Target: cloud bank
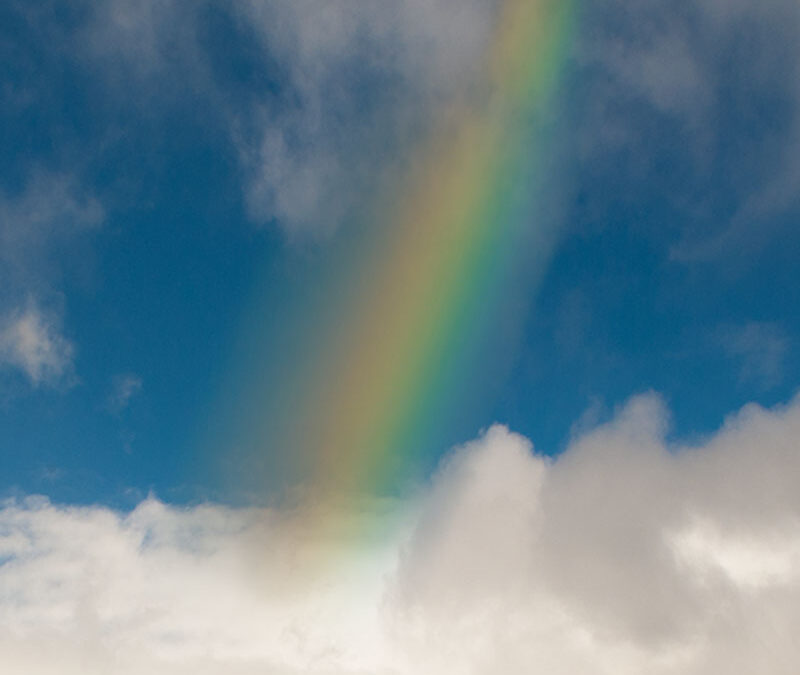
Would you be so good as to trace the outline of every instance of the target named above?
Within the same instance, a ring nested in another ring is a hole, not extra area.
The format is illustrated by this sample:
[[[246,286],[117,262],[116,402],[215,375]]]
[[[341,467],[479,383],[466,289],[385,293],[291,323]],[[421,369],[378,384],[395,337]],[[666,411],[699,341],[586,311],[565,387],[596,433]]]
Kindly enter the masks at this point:
[[[308,539],[289,512],[207,505],[181,509],[150,498],[126,515],[103,508],[58,506],[36,497],[5,503],[0,513],[0,659],[13,673],[146,673],[406,674],[523,672],[682,675],[796,673],[800,658],[794,629],[800,622],[800,451],[800,399],[771,410],[752,405],[731,416],[721,430],[695,447],[676,447],[665,440],[669,417],[660,399],[652,394],[634,398],[607,423],[584,433],[556,460],[537,455],[528,440],[498,425],[449,456],[424,492],[394,505],[391,516],[366,513],[382,536],[369,542],[349,540],[311,574],[300,563],[307,548],[332,544]]]

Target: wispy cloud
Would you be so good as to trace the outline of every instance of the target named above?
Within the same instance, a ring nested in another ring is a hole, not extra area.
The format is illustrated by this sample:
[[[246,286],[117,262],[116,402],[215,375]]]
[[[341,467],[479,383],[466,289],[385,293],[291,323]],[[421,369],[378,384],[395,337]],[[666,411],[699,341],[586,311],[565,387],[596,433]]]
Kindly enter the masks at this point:
[[[82,190],[76,177],[68,173],[55,173],[36,167],[29,175],[21,190],[16,192],[0,191],[0,323],[0,366],[20,370],[34,386],[65,384],[73,374],[74,345],[63,335],[62,324],[63,315],[57,281],[62,263],[60,248],[82,233],[96,229],[104,222],[105,212],[99,201]]]
[[[128,407],[131,400],[141,392],[143,384],[142,380],[138,375],[131,373],[125,373],[114,377],[112,383],[112,389],[107,401],[107,405],[109,410],[114,413],[119,413]]]
[[[767,389],[781,383],[784,361],[789,351],[789,339],[779,325],[773,323],[751,322],[741,326],[729,327],[720,333],[720,341],[724,350],[739,366],[739,376],[742,383],[755,385]]]
[[[677,214],[668,232],[656,231],[653,236],[669,241],[671,260],[686,264],[752,261],[773,241],[794,235],[787,214],[797,213],[800,166],[795,149],[800,138],[800,79],[797,75],[798,47],[795,37],[800,26],[800,9],[790,0],[760,4],[749,0],[706,2],[680,8],[663,1],[635,3],[619,0],[606,0],[587,9],[593,20],[580,45],[580,61],[586,78],[587,103],[576,127],[586,168],[611,156],[632,176],[619,190],[631,190],[631,185],[646,175],[651,187],[659,185]],[[679,174],[665,175],[665,167],[673,167]],[[644,218],[641,227],[646,230],[650,222]],[[684,149],[680,154],[673,151],[676,145]]]
[[[256,224],[276,224],[293,236],[317,236],[330,232],[360,212],[385,175],[406,159],[409,148],[419,141],[438,105],[451,100],[475,72],[492,31],[495,3],[481,0],[408,0],[354,5],[340,0],[327,1],[211,3],[142,2],[135,5],[111,0],[95,5],[74,35],[64,37],[73,56],[110,85],[106,93],[113,98],[128,98],[133,87],[149,104],[148,114],[157,114],[181,97],[203,107],[211,124],[222,125],[240,162],[241,190],[247,214]],[[247,44],[247,57],[261,74],[243,93],[235,75],[221,79],[215,71],[222,57],[219,48],[206,39],[212,15],[226,22],[237,41],[225,46],[225,58]],[[138,106],[139,95],[130,102]]]
[[[331,231],[365,204],[364,196],[380,186],[376,180],[407,157],[408,149],[418,142],[437,105],[449,100],[478,68],[492,30],[492,3],[409,0],[389,5],[354,6],[339,2],[243,3],[239,11],[259,37],[265,51],[282,64],[288,76],[283,86],[296,103],[279,115],[261,106],[249,114],[251,132],[236,142],[248,177],[245,190],[249,213],[257,222],[275,218],[290,232]]]
[[[34,304],[30,303],[25,309],[12,311],[0,319],[0,367],[13,368],[22,372],[34,386],[45,385],[57,385],[65,382],[73,372],[74,346],[62,335],[60,322],[56,316],[43,312]]]
[[[529,672],[682,675],[743,675],[768,670],[779,675],[794,673],[800,654],[792,633],[800,618],[800,503],[795,482],[800,463],[795,441],[800,430],[800,399],[771,411],[748,405],[700,448],[671,447],[664,441],[667,414],[658,396],[633,398],[609,423],[583,433],[557,460],[537,456],[528,440],[497,426],[448,457],[424,494],[395,505],[390,518],[382,508],[361,515],[384,534],[382,541],[313,541],[288,511],[232,508],[212,504],[180,509],[150,498],[126,515],[98,507],[60,507],[40,498],[9,502],[0,511],[0,579],[6,592],[0,600],[0,657],[14,672],[216,673],[385,674]],[[343,548],[309,572],[301,564],[305,550],[315,546]]]
[[[14,192],[0,190],[0,276],[7,286],[22,286],[29,290],[33,286],[47,283],[54,275],[54,251],[69,238],[99,227],[105,219],[105,211],[98,199],[84,190],[76,176],[67,172],[55,172],[36,167],[29,174],[21,190]]]

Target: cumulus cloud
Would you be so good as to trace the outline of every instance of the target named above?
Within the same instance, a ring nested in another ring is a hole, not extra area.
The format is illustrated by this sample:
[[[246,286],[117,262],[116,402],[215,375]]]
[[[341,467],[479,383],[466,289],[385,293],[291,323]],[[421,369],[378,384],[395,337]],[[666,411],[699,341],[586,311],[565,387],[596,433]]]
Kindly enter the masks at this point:
[[[657,395],[635,397],[606,424],[583,433],[558,459],[539,456],[528,440],[498,425],[449,456],[423,494],[361,515],[381,537],[325,541],[325,531],[314,536],[291,511],[233,508],[211,504],[188,508],[170,506],[150,497],[127,515],[99,507],[56,506],[41,497],[7,502],[0,511],[0,625],[0,658],[16,673],[275,673],[376,674],[537,672],[680,675],[796,673],[800,654],[793,632],[800,619],[800,504],[796,484],[799,466],[800,399],[771,410],[748,405],[699,447],[676,447],[665,441],[669,415]]]

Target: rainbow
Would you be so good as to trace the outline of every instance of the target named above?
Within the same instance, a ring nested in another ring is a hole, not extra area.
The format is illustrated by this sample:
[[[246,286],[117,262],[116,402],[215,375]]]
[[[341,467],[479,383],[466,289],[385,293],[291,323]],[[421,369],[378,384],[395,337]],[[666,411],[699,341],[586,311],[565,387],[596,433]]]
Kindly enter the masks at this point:
[[[352,291],[341,295],[315,332],[319,354],[306,357],[294,376],[304,381],[285,388],[298,393],[279,412],[289,431],[279,442],[282,451],[303,456],[313,477],[310,483],[322,499],[386,491],[415,464],[415,450],[448,406],[458,406],[463,376],[481,336],[492,331],[492,310],[512,278],[522,244],[548,248],[548,234],[530,222],[545,153],[547,126],[576,18],[575,0],[504,0],[483,70],[469,96],[450,110],[422,149],[407,181],[394,192],[400,195],[383,215],[365,254],[347,259]]]
[[[409,182],[401,208],[366,262],[359,290],[339,314],[343,332],[328,336],[332,345],[308,402],[302,432],[296,442],[300,448],[313,448],[318,482],[344,494],[387,485],[409,460],[416,436],[423,435],[433,413],[445,403],[450,382],[464,364],[463,336],[492,328],[487,313],[513,265],[534,192],[531,184],[537,168],[536,122],[551,106],[576,10],[570,0],[507,0],[502,8],[485,75],[487,100],[450,113],[441,133],[424,149],[425,157]]]

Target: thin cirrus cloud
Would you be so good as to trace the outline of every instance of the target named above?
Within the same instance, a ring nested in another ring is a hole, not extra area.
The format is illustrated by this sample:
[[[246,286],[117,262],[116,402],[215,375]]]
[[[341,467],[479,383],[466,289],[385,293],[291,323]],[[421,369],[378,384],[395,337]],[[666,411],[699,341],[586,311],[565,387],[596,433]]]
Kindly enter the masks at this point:
[[[383,522],[370,511],[385,536],[338,554],[305,572],[298,563],[310,542],[289,511],[234,508],[211,504],[177,509],[150,497],[126,515],[100,507],[62,507],[38,498],[7,502],[0,511],[0,579],[6,591],[0,600],[0,656],[15,673],[63,673],[322,673],[327,675],[521,672],[683,675],[793,673],[800,654],[792,633],[800,617],[800,504],[794,478],[800,467],[795,441],[800,430],[800,400],[769,410],[751,404],[732,417],[700,447],[676,448],[665,442],[668,415],[659,397],[649,394],[631,399],[609,423],[585,432],[556,460],[537,455],[528,440],[498,425],[446,458],[428,489],[393,504]]]

